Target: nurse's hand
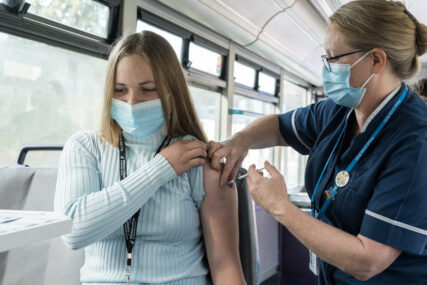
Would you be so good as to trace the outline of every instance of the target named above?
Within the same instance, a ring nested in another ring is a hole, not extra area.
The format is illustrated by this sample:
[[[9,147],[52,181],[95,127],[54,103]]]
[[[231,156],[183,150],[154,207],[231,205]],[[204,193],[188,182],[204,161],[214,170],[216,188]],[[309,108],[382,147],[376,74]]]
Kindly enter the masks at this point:
[[[205,160],[207,157],[207,147],[205,143],[201,141],[189,140],[180,140],[182,141],[177,141],[165,148],[159,153],[166,158],[173,168],[178,176],[194,167],[204,164]]]
[[[273,217],[275,213],[281,212],[278,210],[285,205],[289,200],[287,193],[287,188],[284,179],[283,175],[272,165],[267,161],[265,161],[264,165],[266,169],[271,176],[271,178],[263,177],[263,174],[256,171],[255,165],[251,165],[248,170],[248,175],[247,182],[249,190],[253,200],[261,207],[268,212],[269,212]]]
[[[211,167],[218,171],[221,171],[220,181],[220,187],[224,186],[227,181],[234,179],[241,165],[243,160],[246,156],[248,152],[249,147],[248,147],[236,137],[224,143],[218,143],[211,140],[208,144],[208,155],[211,160]],[[225,157],[225,165],[222,165],[223,161]]]

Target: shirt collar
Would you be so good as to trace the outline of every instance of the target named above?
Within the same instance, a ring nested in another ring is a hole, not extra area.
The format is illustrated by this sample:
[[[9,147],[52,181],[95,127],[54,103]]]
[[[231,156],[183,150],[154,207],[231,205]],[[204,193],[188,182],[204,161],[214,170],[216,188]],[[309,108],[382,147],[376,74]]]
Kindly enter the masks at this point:
[[[371,122],[378,114],[391,99],[398,93],[401,88],[401,85],[400,85],[390,93],[376,108],[367,119],[362,127],[361,132],[362,133],[366,130],[368,126]],[[347,117],[347,121],[352,113],[353,113],[354,109],[354,108],[348,113]]]

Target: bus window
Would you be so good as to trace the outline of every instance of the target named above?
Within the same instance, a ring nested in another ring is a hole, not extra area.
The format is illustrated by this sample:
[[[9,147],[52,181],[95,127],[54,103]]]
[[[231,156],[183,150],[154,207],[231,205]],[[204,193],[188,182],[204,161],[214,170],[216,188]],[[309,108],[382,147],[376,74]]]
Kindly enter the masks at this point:
[[[189,87],[195,107],[203,128],[207,136],[208,140],[212,140],[219,141],[220,119],[221,101],[221,95],[220,93],[196,87],[190,85]]]
[[[260,117],[271,114],[274,114],[274,106],[273,104],[254,99],[239,95],[234,95],[233,99],[232,124],[232,134],[236,133]],[[273,148],[268,149],[254,150],[250,150],[247,157],[245,159],[242,164],[242,167],[247,168],[252,164],[256,164],[257,168],[263,167],[265,160],[270,160],[268,161],[273,162]]]
[[[178,36],[164,30],[156,27],[138,19],[137,24],[137,32],[141,32],[145,30],[147,30],[155,33],[161,36],[166,39],[173,48],[180,62],[181,60],[182,44],[182,40],[183,39]]]
[[[293,190],[298,191],[303,184],[304,186],[305,157],[293,149],[289,147],[282,149],[283,159],[281,159],[281,169],[285,176],[287,180],[286,181],[289,193],[293,191]],[[282,108],[281,112],[284,113],[302,107],[306,106],[306,98],[307,90],[304,88],[292,83],[288,81],[284,81],[284,95]]]
[[[0,161],[1,166],[13,165],[17,159],[20,148],[27,145],[42,144],[64,144],[68,137],[80,129],[98,129],[101,112],[106,64],[105,60],[78,53],[4,33],[0,33],[0,95]],[[36,157],[30,162],[34,165],[52,165],[52,161],[48,161],[42,156]]]
[[[245,85],[249,87],[253,88],[255,84],[255,71],[254,69],[247,66],[236,61],[234,64],[234,74],[235,82],[238,83]]]
[[[108,30],[108,25],[110,13],[108,6],[102,4],[97,1],[89,0],[63,0],[59,1],[49,0],[32,0],[30,1],[25,1],[31,4],[28,12],[36,15],[86,32],[103,38],[107,38]]]
[[[222,63],[222,56],[219,54],[210,50],[200,46],[191,42],[189,50],[189,60],[192,62],[191,67],[217,76],[221,75]]]
[[[273,77],[268,75],[263,72],[260,72],[259,75],[259,83],[258,90],[261,91],[268,93],[272,95],[275,95],[276,91],[276,79]]]

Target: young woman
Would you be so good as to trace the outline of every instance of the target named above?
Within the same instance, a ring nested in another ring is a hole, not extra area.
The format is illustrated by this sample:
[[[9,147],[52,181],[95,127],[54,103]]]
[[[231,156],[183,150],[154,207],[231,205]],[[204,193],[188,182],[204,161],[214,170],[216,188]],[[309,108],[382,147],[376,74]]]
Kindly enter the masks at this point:
[[[206,139],[192,104],[185,78],[178,60],[172,48],[165,39],[153,33],[145,31],[131,35],[121,40],[110,54],[106,82],[102,127],[100,132],[81,131],[71,137],[65,145],[60,162],[55,202],[55,209],[74,219],[72,232],[63,237],[64,242],[73,249],[85,248],[85,263],[81,270],[81,283],[86,284],[115,284],[128,282],[134,284],[209,284],[211,279],[215,284],[245,284],[238,249],[237,192],[233,189],[218,186],[219,173],[204,162],[207,155]]]

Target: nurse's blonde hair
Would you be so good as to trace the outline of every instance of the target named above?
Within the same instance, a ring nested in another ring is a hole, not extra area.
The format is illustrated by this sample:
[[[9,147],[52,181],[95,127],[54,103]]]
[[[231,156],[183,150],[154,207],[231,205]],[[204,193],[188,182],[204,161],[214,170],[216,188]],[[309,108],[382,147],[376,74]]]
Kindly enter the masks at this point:
[[[167,129],[167,133],[170,138],[180,137],[188,135],[191,135],[202,141],[207,142],[206,137],[196,113],[182,68],[172,47],[164,38],[150,31],[143,31],[145,32],[132,34],[122,39],[116,44],[109,57],[107,67],[107,72],[104,91],[104,103],[102,116],[101,137],[114,146],[117,146],[121,128],[111,117],[111,107],[114,90],[116,67],[119,61],[124,57],[131,55],[138,55],[145,59],[149,64],[152,70],[157,91],[162,104]]]
[[[401,79],[407,79],[412,77],[420,70],[420,63],[418,57],[427,52],[427,26],[421,23],[408,11],[402,2],[382,0],[360,0],[350,2],[342,6],[330,17],[331,23],[335,25],[339,32],[341,32],[347,44],[356,49],[363,49],[370,50],[374,48],[379,48],[385,51],[389,63],[394,74]]]

